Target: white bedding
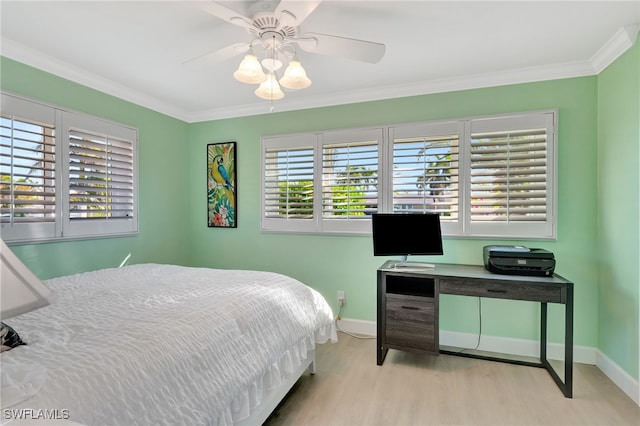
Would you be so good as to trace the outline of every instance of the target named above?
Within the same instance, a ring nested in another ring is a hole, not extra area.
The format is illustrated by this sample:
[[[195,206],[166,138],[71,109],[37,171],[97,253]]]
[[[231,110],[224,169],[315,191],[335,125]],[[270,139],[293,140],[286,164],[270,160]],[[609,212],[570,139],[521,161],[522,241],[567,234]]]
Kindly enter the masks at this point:
[[[332,311],[320,293],[291,278],[274,273],[142,264],[52,279],[45,282],[57,294],[52,304],[8,321],[28,344],[2,354],[2,408],[56,410],[76,422],[89,425],[177,424],[196,425],[201,424],[226,425],[241,420],[259,403],[263,391],[275,386],[307,356],[307,350],[328,340],[337,341]]]

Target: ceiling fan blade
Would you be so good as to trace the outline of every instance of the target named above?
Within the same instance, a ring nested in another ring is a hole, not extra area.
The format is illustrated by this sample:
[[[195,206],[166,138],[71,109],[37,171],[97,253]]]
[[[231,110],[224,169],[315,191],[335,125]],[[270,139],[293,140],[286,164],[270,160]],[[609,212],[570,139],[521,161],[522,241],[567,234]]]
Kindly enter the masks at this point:
[[[212,52],[207,53],[185,61],[184,60],[183,64],[195,64],[207,62],[218,62],[223,61],[246,52],[249,50],[249,43],[236,43],[217,50]]]
[[[276,17],[278,17],[280,22],[280,26],[286,26],[297,27],[315,10],[322,0],[309,0],[305,1],[295,0],[281,0],[274,13]]]
[[[249,18],[219,3],[210,1],[193,2],[194,5],[204,11],[214,16],[224,20],[232,24],[245,28],[252,28],[252,19]]]
[[[385,45],[380,43],[337,36],[315,33],[307,33],[298,38],[292,39],[299,45],[301,49],[309,52],[340,57],[371,63],[377,63],[384,56],[385,50]]]

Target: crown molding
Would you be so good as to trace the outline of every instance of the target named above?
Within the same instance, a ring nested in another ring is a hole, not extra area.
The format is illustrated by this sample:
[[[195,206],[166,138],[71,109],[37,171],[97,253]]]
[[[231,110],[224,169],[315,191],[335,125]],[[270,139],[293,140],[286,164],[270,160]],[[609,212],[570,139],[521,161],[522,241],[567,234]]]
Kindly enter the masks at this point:
[[[589,60],[509,70],[491,73],[466,75],[380,87],[373,89],[347,91],[300,99],[286,99],[278,101],[275,105],[275,112],[281,112],[422,95],[534,82],[594,75],[598,74],[625,52],[634,44],[640,30],[640,23],[620,28]],[[119,84],[71,64],[62,61],[9,39],[2,38],[0,54],[6,57],[44,71],[188,123],[264,114],[270,113],[270,105],[262,100],[256,103],[197,111],[185,111],[147,94]]]
[[[431,94],[500,86],[593,75],[594,71],[590,62],[586,61],[510,70],[493,73],[480,74],[461,76],[360,90],[328,94],[322,96],[308,97],[301,101],[280,100],[276,102],[274,112],[282,112],[382,100]],[[257,105],[252,104],[235,107],[226,107],[222,109],[212,109],[193,114],[189,118],[188,122],[195,122],[264,114],[269,113],[269,104],[265,102]]]
[[[597,51],[590,59],[594,69],[595,74],[599,74],[631,47],[632,47],[638,37],[640,29],[640,24],[633,24],[621,28]]]
[[[90,88],[152,110],[187,122],[189,117],[188,112],[178,109],[140,91],[119,84],[111,80],[51,56],[2,36],[0,43],[0,54],[5,57]]]

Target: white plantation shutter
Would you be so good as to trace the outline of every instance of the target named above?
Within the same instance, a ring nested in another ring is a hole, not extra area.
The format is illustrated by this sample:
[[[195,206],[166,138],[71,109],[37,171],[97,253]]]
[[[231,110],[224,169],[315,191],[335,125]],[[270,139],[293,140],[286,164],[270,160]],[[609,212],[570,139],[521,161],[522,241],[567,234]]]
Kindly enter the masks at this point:
[[[546,217],[546,129],[530,129],[521,131],[507,132],[478,133],[472,135],[471,146],[471,221],[544,221]]]
[[[553,171],[554,153],[552,149],[554,137],[554,117],[552,113],[542,113],[507,118],[476,120],[471,121],[470,148],[469,152],[470,174],[469,220],[471,229],[479,233],[489,233],[494,235],[507,226],[511,229],[508,236],[529,236],[550,237],[553,233],[552,223],[554,200],[554,175]]]
[[[0,222],[3,240],[10,242],[25,242],[71,238],[94,238],[137,234],[138,229],[137,208],[137,150],[138,134],[136,129],[86,115],[65,110],[33,100],[2,92],[0,106]]]
[[[316,137],[312,135],[305,135],[300,137],[275,137],[262,139],[262,220],[261,225],[263,230],[286,230],[307,231],[313,229],[315,217],[314,212],[314,199],[315,145]]]
[[[378,177],[378,141],[366,141],[322,145],[322,213],[324,219],[354,219],[363,218],[377,211],[378,197],[377,183]]]
[[[459,179],[459,138],[457,134],[425,137],[398,138],[393,141],[393,211],[409,213],[439,213],[442,221],[458,221]]]
[[[137,131],[114,123],[74,113],[66,113],[64,117],[65,163],[67,179],[64,187],[66,212],[63,222],[65,226],[65,236],[72,237],[129,234],[137,232],[137,190],[136,185]]]
[[[460,147],[464,126],[460,121],[443,121],[437,122],[412,123],[391,127],[389,131],[390,149],[386,168],[389,180],[384,212],[405,213],[439,213],[444,235],[453,235],[460,232],[461,184],[464,174],[461,170]]]
[[[318,179],[321,189],[321,199],[322,197],[320,228],[322,232],[337,233],[354,233],[369,232],[371,227],[369,220],[372,214],[378,210],[379,198],[379,176],[380,152],[383,141],[383,130],[379,128],[368,129],[346,130],[327,132],[320,135],[321,172]]]
[[[0,159],[0,173],[2,177],[0,184],[1,205],[0,210],[2,223],[37,222],[55,222],[55,128],[53,123],[39,123],[13,116],[2,116],[0,125],[1,129],[0,146],[2,155]]]
[[[271,149],[266,151],[265,196],[265,216],[270,217],[280,217],[290,219],[313,219],[313,168],[314,154],[313,147],[301,147],[292,149]]]
[[[69,215],[71,220],[78,219],[93,219],[126,218],[133,217],[134,213],[133,167],[133,149],[131,141],[122,140],[105,135],[99,135],[79,130],[69,129]]]
[[[370,217],[373,212],[420,213],[438,213],[444,236],[551,239],[556,237],[556,111],[548,110],[473,118],[413,123],[378,128],[350,129],[262,138],[263,231],[356,234],[371,233]]]
[[[11,241],[42,240],[56,237],[59,227],[59,216],[58,199],[56,191],[60,181],[60,176],[56,174],[56,165],[59,155],[56,145],[56,133],[60,115],[53,108],[2,93],[0,105],[2,109],[0,121],[0,223],[3,241]]]

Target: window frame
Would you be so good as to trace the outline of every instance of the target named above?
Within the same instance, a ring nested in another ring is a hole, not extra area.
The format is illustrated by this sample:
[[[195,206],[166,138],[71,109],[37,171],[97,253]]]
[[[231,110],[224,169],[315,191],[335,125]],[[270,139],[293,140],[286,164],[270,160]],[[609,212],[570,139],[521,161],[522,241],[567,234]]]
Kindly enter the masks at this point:
[[[261,217],[261,232],[332,234],[357,234],[366,235],[371,233],[370,219],[360,220],[336,219],[322,220],[322,149],[324,141],[348,140],[350,135],[375,131],[380,131],[378,175],[378,213],[393,213],[393,174],[394,170],[393,145],[395,138],[401,138],[449,135],[455,133],[459,134],[457,158],[459,178],[458,185],[458,221],[442,221],[443,237],[556,240],[557,236],[557,155],[558,144],[557,133],[558,110],[553,109],[540,110],[450,119],[397,124],[378,127],[347,129],[261,137]],[[516,127],[518,123],[543,123],[547,139],[545,149],[546,217],[544,221],[527,223],[477,223],[471,220],[471,134],[477,126],[497,125],[502,121]],[[303,140],[315,149],[314,176],[314,218],[303,226],[293,226],[285,220],[271,221],[264,218],[264,155],[266,147],[289,146]]]
[[[318,178],[314,179],[314,184],[320,197],[319,203],[320,215],[319,219],[318,232],[336,234],[361,234],[371,232],[370,218],[362,218],[359,216],[351,216],[347,215],[345,219],[331,218],[324,218],[323,213],[322,187],[323,175],[323,153],[326,146],[338,144],[358,144],[364,142],[370,142],[377,141],[378,164],[376,172],[377,202],[378,210],[380,207],[380,189],[381,163],[380,159],[383,155],[380,149],[384,146],[385,134],[383,128],[378,127],[374,128],[352,129],[347,130],[329,131],[318,135],[318,153],[321,158],[317,172]]]
[[[2,239],[9,243],[32,243],[84,239],[108,238],[122,236],[134,236],[138,234],[139,199],[138,180],[138,129],[98,117],[66,109],[37,100],[2,91],[0,95],[2,99],[2,115],[18,116],[24,120],[38,120],[38,114],[45,112],[54,116],[55,162],[55,217],[52,226],[43,227],[36,223],[0,223]],[[70,127],[80,128],[92,133],[122,138],[131,144],[132,155],[131,188],[133,192],[132,203],[133,213],[129,217],[87,220],[70,217],[70,193],[69,132]]]
[[[544,110],[528,112],[479,117],[468,121],[465,138],[470,141],[473,133],[473,126],[476,122],[482,130],[491,129],[486,125],[490,122],[507,122],[509,129],[502,127],[500,131],[520,129],[524,126],[540,126],[547,129],[547,146],[545,159],[546,165],[545,184],[551,190],[546,192],[546,221],[527,223],[522,222],[504,223],[472,222],[470,213],[466,215],[463,227],[464,233],[474,237],[482,238],[486,237],[541,239],[555,240],[557,236],[557,129],[558,110]],[[466,179],[464,202],[469,203],[471,199],[471,188],[470,179]],[[466,170],[471,171],[469,149],[465,156]],[[465,206],[465,210],[470,210],[470,206]]]
[[[464,162],[464,155],[462,145],[464,142],[463,138],[464,124],[461,120],[446,120],[442,121],[432,121],[389,126],[388,131],[389,133],[387,153],[385,157],[385,171],[391,170],[385,174],[388,182],[388,186],[384,188],[385,192],[385,200],[382,213],[394,213],[394,207],[393,203],[394,195],[394,185],[393,173],[395,169],[394,154],[394,142],[396,138],[425,137],[441,136],[456,133],[459,135],[458,147],[458,172],[459,176],[458,189],[458,220],[454,222],[441,221],[442,234],[449,236],[463,236],[464,231],[462,218],[465,214],[462,210],[462,200],[465,186],[464,177],[462,170]]]

